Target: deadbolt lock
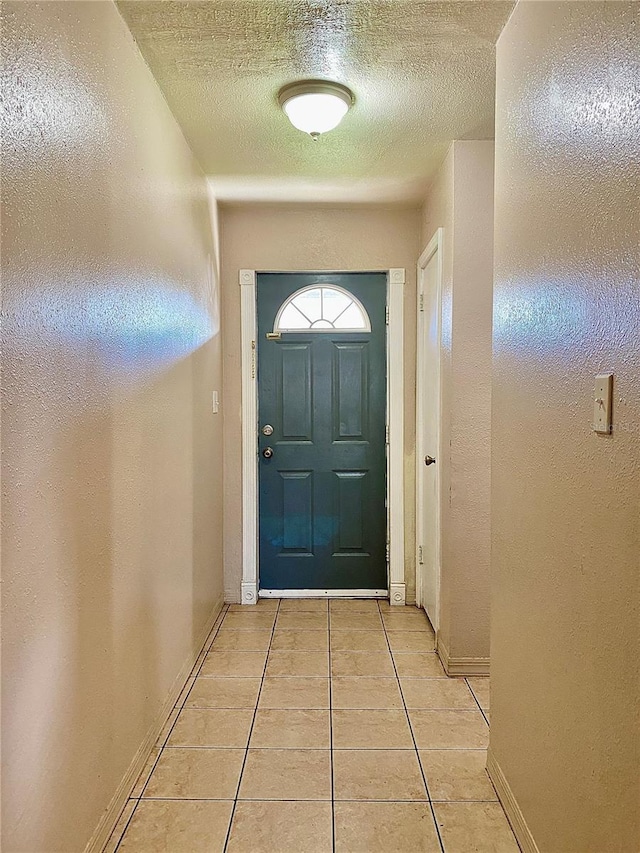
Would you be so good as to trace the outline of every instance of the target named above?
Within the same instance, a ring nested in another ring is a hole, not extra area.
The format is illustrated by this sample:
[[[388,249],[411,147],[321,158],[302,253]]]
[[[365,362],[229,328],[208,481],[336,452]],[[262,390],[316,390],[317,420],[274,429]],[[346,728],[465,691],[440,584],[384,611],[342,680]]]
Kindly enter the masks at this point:
[[[265,424],[262,429],[262,432],[265,436],[269,436],[273,434],[274,430],[273,426],[269,424]]]

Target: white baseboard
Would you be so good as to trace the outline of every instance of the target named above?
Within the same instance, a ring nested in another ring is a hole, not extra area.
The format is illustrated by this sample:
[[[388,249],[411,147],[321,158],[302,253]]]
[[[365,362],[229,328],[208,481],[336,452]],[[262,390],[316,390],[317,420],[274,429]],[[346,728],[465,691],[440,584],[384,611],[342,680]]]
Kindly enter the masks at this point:
[[[222,595],[215,605],[210,616],[193,646],[191,653],[183,665],[158,715],[146,735],[117,789],[113,797],[85,848],[84,853],[101,853],[108,841],[126,804],[127,800],[157,741],[212,630],[223,606]]]
[[[490,672],[490,659],[486,657],[454,657],[450,655],[448,649],[438,633],[436,641],[436,649],[447,675],[451,677],[476,676],[489,676]]]
[[[539,849],[503,772],[490,748],[487,755],[487,771],[494,786],[499,799],[523,853],[540,853]]]

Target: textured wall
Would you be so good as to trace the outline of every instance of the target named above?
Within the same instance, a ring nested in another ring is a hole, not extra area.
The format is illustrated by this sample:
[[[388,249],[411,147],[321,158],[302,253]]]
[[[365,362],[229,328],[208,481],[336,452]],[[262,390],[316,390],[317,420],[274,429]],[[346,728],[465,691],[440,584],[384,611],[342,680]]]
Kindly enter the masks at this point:
[[[542,853],[636,853],[640,848],[640,323],[640,99],[640,8],[637,3],[520,2],[498,44],[496,153],[496,226],[492,446],[492,684],[491,745]],[[606,370],[614,373],[614,434],[602,437],[591,431],[593,376]]]
[[[3,849],[7,853],[71,853],[82,850],[161,706],[221,593],[221,424],[210,414],[211,389],[221,385],[217,277],[205,181],[114,5],[110,3],[17,3],[3,4],[4,80],[2,266],[4,296],[2,613]]]
[[[226,206],[221,207],[222,298],[225,333],[224,349],[225,401],[225,596],[228,601],[238,601],[240,596],[242,535],[241,528],[241,373],[239,269],[276,270],[361,270],[406,267],[405,304],[405,532],[407,600],[415,600],[415,560],[414,553],[415,519],[414,480],[415,413],[415,273],[419,241],[419,211],[413,208],[355,207],[333,208],[316,205],[296,206]]]
[[[487,658],[489,654],[490,611],[489,577],[490,561],[490,457],[491,340],[493,263],[493,141],[456,141],[452,145],[429,191],[423,210],[422,242],[425,247],[439,226],[443,228],[443,254],[442,433],[440,469],[442,492],[441,515],[441,621],[439,635],[451,657]]]

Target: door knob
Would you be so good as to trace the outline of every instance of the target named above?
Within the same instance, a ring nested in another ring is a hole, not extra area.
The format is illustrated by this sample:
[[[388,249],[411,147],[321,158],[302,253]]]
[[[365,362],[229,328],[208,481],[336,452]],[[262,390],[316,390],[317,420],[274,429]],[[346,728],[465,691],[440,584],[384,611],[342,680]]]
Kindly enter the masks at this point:
[[[271,447],[267,447],[263,449],[262,454],[265,459],[270,459],[273,455],[274,451]]]
[[[435,458],[428,455],[426,455],[424,461],[427,466],[437,463]]]

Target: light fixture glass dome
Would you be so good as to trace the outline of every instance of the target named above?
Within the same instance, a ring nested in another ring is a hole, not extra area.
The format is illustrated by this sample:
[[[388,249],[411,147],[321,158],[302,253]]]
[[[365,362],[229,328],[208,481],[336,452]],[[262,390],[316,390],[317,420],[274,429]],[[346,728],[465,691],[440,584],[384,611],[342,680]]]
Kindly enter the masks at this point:
[[[310,80],[291,84],[283,88],[279,94],[279,103],[294,127],[309,134],[316,140],[319,135],[337,127],[353,103],[353,95],[349,89],[341,84],[325,81],[314,81]]]

